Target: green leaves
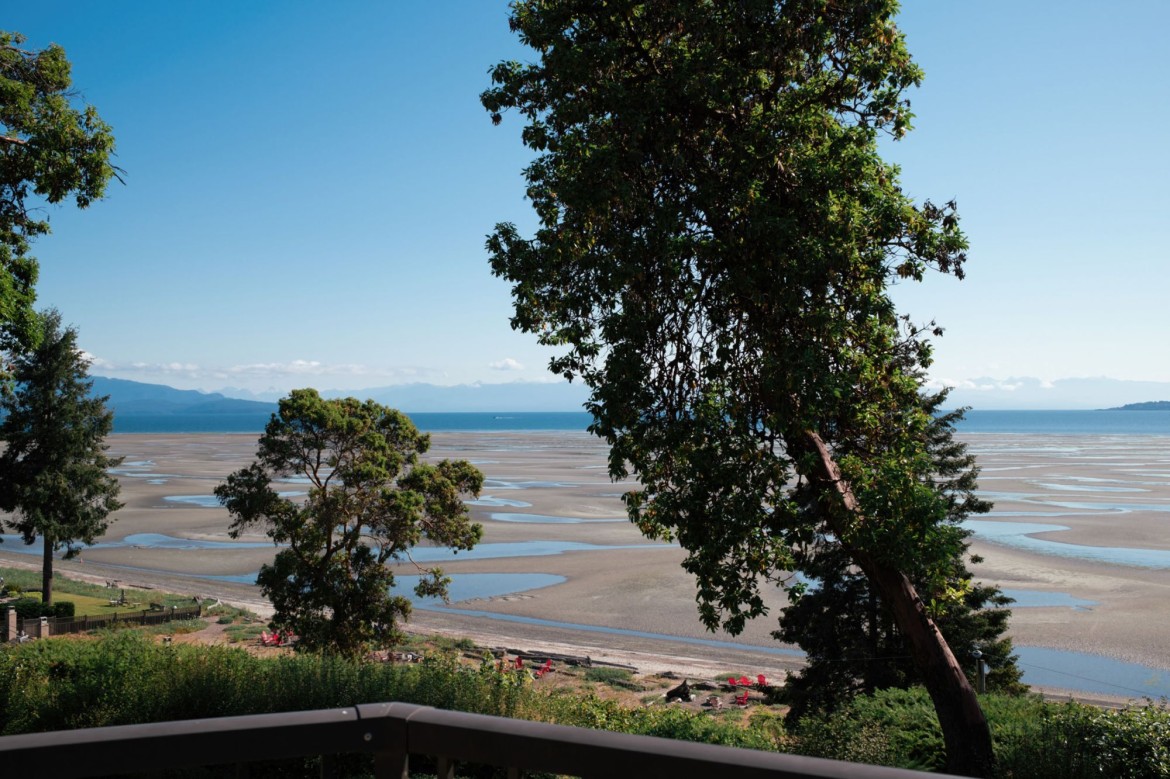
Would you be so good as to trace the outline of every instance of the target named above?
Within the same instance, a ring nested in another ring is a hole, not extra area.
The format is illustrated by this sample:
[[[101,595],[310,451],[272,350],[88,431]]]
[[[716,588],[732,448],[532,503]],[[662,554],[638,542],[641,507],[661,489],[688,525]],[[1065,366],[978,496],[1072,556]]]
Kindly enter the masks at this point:
[[[478,495],[484,476],[466,461],[419,462],[429,447],[429,437],[419,432],[404,414],[376,403],[349,398],[325,401],[315,390],[303,388],[282,399],[259,442],[256,462],[232,474],[214,492],[233,517],[233,537],[258,524],[276,544],[288,546],[278,552],[272,565],[262,567],[258,582],[276,610],[275,622],[300,634],[302,646],[356,655],[368,647],[392,645],[401,639],[396,625],[410,616],[410,601],[390,593],[395,579],[387,565],[409,559],[409,549],[424,539],[458,549],[471,549],[483,534],[480,526],[472,523],[463,497]],[[278,495],[271,482],[290,477],[304,478],[309,485],[308,497],[301,502]],[[445,597],[447,581],[438,569],[424,569],[418,594]]]
[[[949,652],[918,614],[911,576],[938,597],[953,583],[963,551],[962,536],[946,526],[963,507],[973,508],[968,487],[934,478],[928,400],[919,396],[931,354],[925,330],[899,318],[887,288],[899,278],[921,279],[929,268],[962,276],[966,245],[952,202],[942,207],[910,200],[877,150],[878,134],[904,135],[912,119],[904,91],[922,78],[893,20],[895,1],[840,3],[815,0],[671,3],[630,0],[520,0],[512,5],[511,26],[538,54],[533,64],[501,63],[481,100],[495,122],[512,109],[525,119],[524,141],[538,156],[524,171],[539,227],[528,238],[504,223],[486,240],[493,272],[513,283],[514,325],[561,349],[549,369],[590,386],[591,431],[609,441],[611,477],[634,472],[641,488],[625,498],[630,517],[649,536],[678,538],[696,582],[700,618],[708,628],[735,631],[766,611],[764,594],[790,570],[825,552],[859,565],[898,602],[899,628],[915,632],[924,666],[935,668],[938,699],[956,702],[962,692]],[[945,728],[960,740],[971,729],[983,764],[991,759],[985,725],[959,718]],[[963,717],[978,707],[957,705]]]
[[[92,106],[74,107],[70,65],[62,49],[54,44],[41,51],[24,50],[24,37],[16,33],[0,32],[0,245],[0,347],[9,348],[5,342],[14,340],[31,348],[36,346],[35,322],[31,306],[35,298],[36,262],[28,254],[31,239],[49,232],[48,221],[36,218],[36,210],[28,205],[29,199],[58,203],[71,196],[80,209],[101,197],[116,170],[109,161],[114,149],[114,135]]]

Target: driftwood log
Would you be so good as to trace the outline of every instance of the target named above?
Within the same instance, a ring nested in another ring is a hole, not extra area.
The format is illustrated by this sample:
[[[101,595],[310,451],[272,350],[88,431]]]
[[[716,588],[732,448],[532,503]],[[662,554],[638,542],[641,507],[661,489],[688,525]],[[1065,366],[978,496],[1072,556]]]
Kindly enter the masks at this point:
[[[527,662],[541,663],[547,660],[558,662],[573,666],[588,667],[600,666],[617,668],[627,670],[635,673],[639,670],[635,666],[592,659],[591,657],[570,655],[510,648],[493,649],[493,654],[509,654],[521,658]]]
[[[694,695],[687,679],[684,679],[682,683],[676,687],[668,691],[665,696],[668,703],[678,700],[685,702],[689,702],[694,699]]]

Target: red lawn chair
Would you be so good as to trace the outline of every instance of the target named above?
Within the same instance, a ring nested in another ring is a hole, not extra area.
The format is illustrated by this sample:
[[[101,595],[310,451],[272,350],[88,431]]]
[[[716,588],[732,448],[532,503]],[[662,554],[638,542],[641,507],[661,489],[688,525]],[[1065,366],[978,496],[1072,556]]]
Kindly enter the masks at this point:
[[[749,678],[745,676],[741,676],[737,681],[738,686],[744,687],[748,687],[752,686],[752,682]]]
[[[548,673],[552,671],[551,659],[546,659],[546,662],[535,671],[535,678],[539,679]]]
[[[742,706],[746,706],[748,703],[749,692],[746,689],[741,695],[737,695],[734,699],[735,704]]]
[[[768,686],[767,680],[765,675],[761,674],[757,676],[757,687],[762,689]]]

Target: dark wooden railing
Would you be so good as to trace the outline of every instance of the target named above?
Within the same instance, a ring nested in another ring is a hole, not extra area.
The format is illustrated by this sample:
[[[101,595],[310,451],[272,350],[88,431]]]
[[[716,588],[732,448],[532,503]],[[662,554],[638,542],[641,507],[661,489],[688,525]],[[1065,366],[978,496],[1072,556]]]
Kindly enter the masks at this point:
[[[431,757],[439,779],[453,779],[457,762],[504,767],[510,779],[534,770],[584,777],[669,777],[673,779],[845,779],[907,779],[928,775],[917,772],[665,739],[448,711],[402,703],[380,703],[337,709],[180,721],[0,737],[0,775],[15,777],[53,776],[59,779],[164,771],[179,768],[225,764],[245,765],[256,762],[322,755],[321,776],[336,776],[336,755],[371,754],[376,779],[406,779],[411,755]]]

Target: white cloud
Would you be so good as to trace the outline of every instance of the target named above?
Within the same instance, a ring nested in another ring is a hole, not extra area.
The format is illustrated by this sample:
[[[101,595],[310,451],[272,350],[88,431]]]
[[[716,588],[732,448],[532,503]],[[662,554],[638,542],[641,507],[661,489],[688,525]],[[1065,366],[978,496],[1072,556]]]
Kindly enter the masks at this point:
[[[524,366],[519,362],[513,358],[508,357],[502,360],[490,363],[488,366],[494,370],[503,371],[520,371],[524,369]]]
[[[347,364],[331,365],[313,360],[298,360],[288,362],[258,363],[232,366],[226,369],[227,373],[233,375],[299,376],[354,375],[365,375],[369,372],[366,366],[357,364]]]
[[[84,350],[79,350],[79,353],[82,359],[86,361],[87,365],[91,368],[105,369],[113,365],[112,363],[102,358],[96,356]]]

